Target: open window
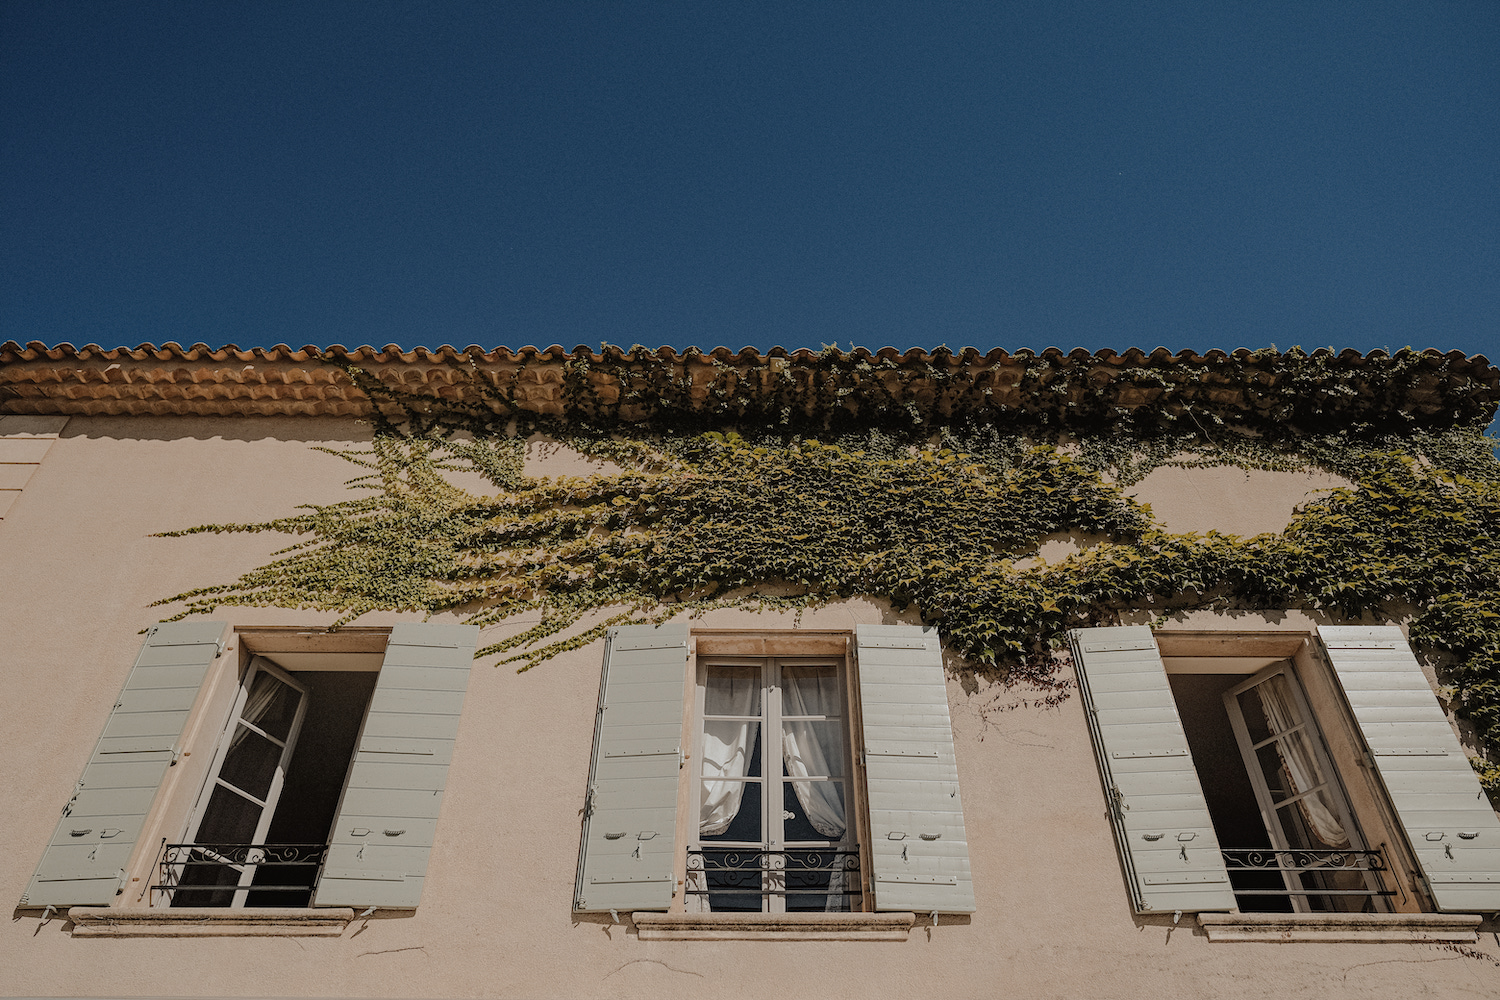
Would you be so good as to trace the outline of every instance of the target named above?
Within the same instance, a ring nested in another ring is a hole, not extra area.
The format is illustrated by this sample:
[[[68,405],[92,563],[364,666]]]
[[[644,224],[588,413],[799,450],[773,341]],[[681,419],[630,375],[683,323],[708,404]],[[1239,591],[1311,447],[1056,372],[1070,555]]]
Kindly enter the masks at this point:
[[[974,904],[940,648],[934,630],[905,626],[861,626],[853,632],[728,632],[669,625],[613,628],[607,640],[574,903],[578,912],[653,911],[697,916],[971,912]]]
[[[182,622],[153,626],[22,905],[118,905],[179,908],[415,907],[420,897],[477,636],[473,625],[402,624],[390,629],[240,629],[230,643],[223,622]],[[144,880],[141,892],[122,899],[127,884]]]
[[[1411,911],[1481,912],[1500,908],[1500,822],[1486,803],[1455,735],[1403,636],[1395,627],[1324,627],[1316,633],[1154,633],[1144,626],[1074,630],[1070,637],[1097,757],[1133,902],[1138,911],[1321,914]]]

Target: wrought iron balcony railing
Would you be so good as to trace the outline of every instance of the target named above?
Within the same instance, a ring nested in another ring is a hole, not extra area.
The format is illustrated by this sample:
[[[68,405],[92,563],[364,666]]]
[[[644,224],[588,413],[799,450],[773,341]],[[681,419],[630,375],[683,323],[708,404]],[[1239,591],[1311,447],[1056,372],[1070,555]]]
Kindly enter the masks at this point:
[[[696,907],[721,911],[760,911],[769,897],[782,897],[786,910],[840,911],[860,909],[863,904],[858,847],[820,848],[788,848],[775,851],[752,848],[716,848],[702,844],[687,851],[687,880],[685,891],[690,909]]]
[[[158,864],[158,881],[150,887],[154,899],[163,896],[173,905],[206,906],[245,905],[247,896],[253,894],[266,905],[299,905],[286,894],[307,897],[315,884],[328,848],[325,844],[170,844],[164,842]]]
[[[1280,850],[1267,849],[1226,849],[1221,851],[1236,895],[1263,896],[1331,897],[1342,896],[1377,897],[1397,895],[1397,889],[1387,888],[1384,873],[1389,870],[1383,850],[1316,849],[1294,849]],[[1280,877],[1282,884],[1278,886],[1259,884],[1271,879],[1256,880],[1247,872]]]

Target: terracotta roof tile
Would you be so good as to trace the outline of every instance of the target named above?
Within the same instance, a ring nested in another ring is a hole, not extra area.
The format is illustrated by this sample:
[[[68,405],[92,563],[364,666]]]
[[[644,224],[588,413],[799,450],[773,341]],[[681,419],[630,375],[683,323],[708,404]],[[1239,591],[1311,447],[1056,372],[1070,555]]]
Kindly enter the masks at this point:
[[[662,347],[648,353],[670,372],[685,394],[675,405],[702,406],[714,386],[721,398],[776,373],[805,386],[824,378],[874,379],[894,396],[928,406],[943,389],[943,372],[961,377],[988,407],[1036,412],[1043,392],[1059,397],[1127,410],[1151,405],[1168,393],[1176,403],[1197,401],[1253,415],[1264,391],[1298,364],[1333,372],[1349,387],[1363,418],[1394,414],[1438,424],[1493,414],[1500,397],[1500,372],[1484,356],[1432,350],[1402,356],[1420,363],[1393,394],[1383,381],[1394,368],[1387,352],[1320,349],[1303,356],[1264,351],[1125,351],[1046,348],[1042,351],[878,349],[769,351]],[[373,407],[345,368],[357,367],[387,387],[449,400],[479,401],[476,381],[511,391],[521,409],[554,415],[564,411],[564,365],[583,362],[597,398],[611,404],[619,398],[621,381],[640,376],[641,366],[621,347],[492,348],[444,346],[403,351],[398,345],[252,348],[141,344],[136,348],[0,343],[0,413],[199,415],[363,415]],[[631,420],[639,408],[620,413]]]

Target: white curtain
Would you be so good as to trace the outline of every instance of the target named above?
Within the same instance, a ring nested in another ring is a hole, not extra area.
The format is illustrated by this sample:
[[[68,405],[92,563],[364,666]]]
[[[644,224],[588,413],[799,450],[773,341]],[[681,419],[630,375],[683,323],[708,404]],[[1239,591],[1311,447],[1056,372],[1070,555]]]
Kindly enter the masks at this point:
[[[758,722],[744,721],[706,721],[703,755],[703,797],[701,805],[699,832],[701,836],[715,836],[725,832],[739,811],[748,782],[736,779],[746,776]],[[748,715],[756,713],[761,684],[759,671],[709,671],[705,698],[706,714],[721,715]]]
[[[1325,783],[1307,732],[1303,731],[1276,741],[1275,745],[1294,794],[1304,793]],[[1350,846],[1349,836],[1326,800],[1326,791],[1320,790],[1303,798],[1296,804],[1308,828],[1322,845],[1329,848],[1346,848]],[[1274,674],[1255,689],[1259,695],[1272,735],[1280,734],[1301,724],[1292,693],[1285,677]]]
[[[786,721],[783,725],[782,743],[786,772],[792,781],[794,792],[812,826],[825,837],[837,839],[843,836],[846,826],[842,781],[805,781],[809,775],[842,777],[844,773],[841,724],[836,722]],[[835,672],[818,670],[802,672],[789,668],[783,671],[782,710],[785,716],[839,715],[842,704],[841,684]]]
[[[275,702],[278,697],[290,690],[286,685],[265,671],[258,670],[240,716],[241,720],[257,725]],[[237,725],[236,730],[231,740],[231,749],[237,748],[252,731]]]

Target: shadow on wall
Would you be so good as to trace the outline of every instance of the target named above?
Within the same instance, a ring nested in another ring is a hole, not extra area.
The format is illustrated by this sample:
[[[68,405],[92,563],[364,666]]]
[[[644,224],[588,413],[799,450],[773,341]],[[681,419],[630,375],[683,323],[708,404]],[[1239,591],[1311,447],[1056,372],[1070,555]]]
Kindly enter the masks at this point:
[[[321,416],[93,416],[75,415],[69,418],[59,437],[66,438],[166,441],[183,440],[225,440],[250,442],[268,439],[313,444],[333,442],[368,443],[373,437],[371,424],[353,417]]]

